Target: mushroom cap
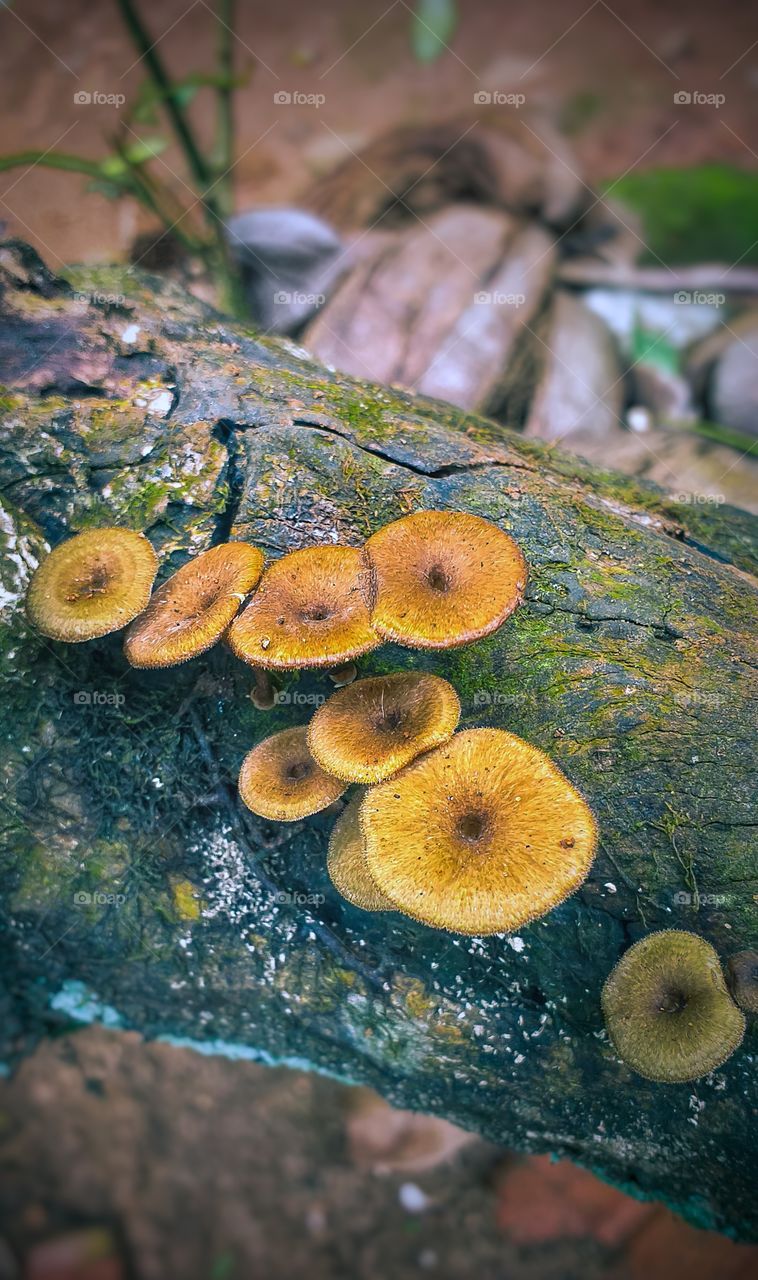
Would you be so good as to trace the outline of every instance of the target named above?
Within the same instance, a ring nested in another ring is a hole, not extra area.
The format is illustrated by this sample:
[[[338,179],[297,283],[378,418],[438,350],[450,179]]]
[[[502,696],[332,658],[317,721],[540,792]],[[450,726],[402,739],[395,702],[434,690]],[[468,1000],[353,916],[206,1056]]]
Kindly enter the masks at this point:
[[[338,691],[315,713],[308,730],[308,740],[311,751],[321,767],[343,780],[368,784],[382,781],[396,773],[418,755],[447,741],[453,734],[460,718],[460,703],[454,688],[441,677],[421,672],[403,672],[389,675],[362,679]]]
[[[758,1013],[758,950],[748,949],[732,955],[727,962],[727,982],[733,998],[739,1007],[750,1013]]]
[[[285,822],[299,820],[327,808],[345,792],[345,785],[319,767],[308,750],[305,725],[281,731],[264,740],[251,750],[244,759],[239,777],[239,792],[244,803],[253,813],[268,819]]]
[[[405,913],[429,925],[471,935],[508,932],[551,910],[579,886],[588,873],[596,847],[596,822],[585,801],[548,757],[516,736],[499,729],[473,729],[456,734],[449,742],[416,760],[395,777],[369,790],[362,803],[360,815],[369,869],[380,889]]]
[[[729,996],[717,953],[705,939],[687,931],[664,930],[646,936],[625,952],[604,985],[601,1001],[607,1031],[617,1054],[638,1074],[650,1080],[673,1083],[695,1080],[716,1068],[729,1058],[743,1039],[745,1018]]]
[[[527,578],[526,562],[516,542],[491,522],[469,513],[431,510],[412,514],[385,526],[367,540],[364,551],[371,569],[372,625],[382,637],[413,648],[436,649],[457,647],[494,632],[508,617],[521,601]]]
[[[109,527],[84,531],[58,545],[40,565],[32,577],[26,600],[27,617],[38,631],[56,640],[77,643],[105,635],[122,628],[146,608],[158,566],[158,559],[150,543],[142,533],[118,527]]]
[[[229,628],[228,639],[233,652],[245,662],[267,669],[298,669],[341,665],[378,646],[379,640],[371,627],[369,611],[365,600],[364,567],[361,551],[356,548],[336,546],[316,546],[289,553],[273,564],[264,575],[255,597]]]
[[[168,667],[182,663],[207,650],[218,641],[238,611],[245,596],[257,585],[263,569],[264,555],[258,548],[241,542],[231,542],[212,547],[186,563],[153,593],[146,610],[131,626],[125,638],[125,655],[134,667]]]
[[[329,843],[327,861],[327,869],[332,882],[341,895],[352,904],[366,911],[396,910],[395,906],[379,889],[370,873],[366,859],[364,842],[360,826],[359,813],[362,797],[358,795],[352,798],[335,824]]]

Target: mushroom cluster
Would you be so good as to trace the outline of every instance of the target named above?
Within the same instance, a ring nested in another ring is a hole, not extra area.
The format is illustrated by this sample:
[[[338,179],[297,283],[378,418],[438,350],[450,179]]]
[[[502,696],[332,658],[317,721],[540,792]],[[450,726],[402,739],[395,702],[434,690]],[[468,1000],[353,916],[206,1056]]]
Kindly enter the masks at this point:
[[[82,642],[127,627],[123,651],[137,668],[175,667],[222,641],[256,673],[252,701],[262,711],[275,705],[271,673],[324,668],[337,689],[305,726],[289,728],[260,742],[244,757],[239,778],[239,797],[251,811],[271,821],[294,822],[334,806],[353,783],[359,787],[333,825],[326,866],[334,886],[349,903],[371,912],[398,911],[428,926],[476,936],[509,932],[549,912],[580,886],[590,870],[597,843],[596,821],[585,800],[546,754],[506,730],[481,728],[456,732],[462,708],[454,688],[438,675],[407,671],[357,680],[355,661],[387,640],[416,649],[441,650],[472,643],[498,629],[521,603],[528,570],[516,541],[487,520],[463,512],[421,511],[381,527],[362,547],[314,546],[285,555],[266,569],[260,549],[238,541],[215,546],[190,560],[151,594],[159,562],[145,535],[117,527],[81,532],[52,551],[31,579],[26,614],[40,633],[55,640]],[[717,954],[703,938],[674,930],[650,934],[626,951],[604,986],[601,1002],[609,1036],[621,1059],[650,1080],[675,1082],[694,1079],[724,1062],[741,1041],[746,1020],[739,1009],[758,1010],[758,957],[751,951],[732,957],[728,989]]]

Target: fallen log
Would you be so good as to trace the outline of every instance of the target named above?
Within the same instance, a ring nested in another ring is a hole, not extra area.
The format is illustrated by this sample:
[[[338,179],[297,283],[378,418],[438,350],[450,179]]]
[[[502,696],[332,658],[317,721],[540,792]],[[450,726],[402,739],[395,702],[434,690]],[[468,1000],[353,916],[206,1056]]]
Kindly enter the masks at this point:
[[[11,243],[2,250],[1,410],[3,703],[2,1004],[0,1060],[10,1068],[42,1035],[95,1020],[208,1052],[287,1063],[370,1084],[400,1106],[437,1114],[509,1146],[570,1157],[636,1194],[665,1200],[692,1221],[753,1239],[757,1228],[753,1162],[756,1140],[755,1020],[726,1066],[693,1085],[659,1085],[636,1076],[616,1058],[604,1031],[598,996],[611,967],[634,940],[659,927],[689,928],[709,939],[723,959],[756,943],[753,699],[756,520],[724,505],[671,503],[662,493],[451,407],[331,373],[286,341],[260,338],[174,288],[120,267],[52,276],[29,247]],[[487,516],[518,538],[531,568],[527,600],[499,633],[465,650],[424,656],[386,646],[360,663],[363,673],[415,667],[446,675],[461,693],[464,723],[505,726],[548,752],[589,799],[599,820],[601,849],[586,886],[547,917],[510,937],[459,938],[391,913],[367,915],[338,898],[325,873],[327,815],[279,829],[242,814],[234,786],[242,756],[263,735],[305,720],[330,688],[324,675],[289,678],[272,712],[258,712],[249,697],[253,676],[222,646],[184,667],[156,673],[127,668],[118,635],[75,647],[44,641],[24,621],[24,588],[44,549],[77,529],[115,523],[146,530],[168,573],[190,554],[230,537],[255,541],[270,557],[309,543],[359,543],[386,520],[422,507],[465,509]]]

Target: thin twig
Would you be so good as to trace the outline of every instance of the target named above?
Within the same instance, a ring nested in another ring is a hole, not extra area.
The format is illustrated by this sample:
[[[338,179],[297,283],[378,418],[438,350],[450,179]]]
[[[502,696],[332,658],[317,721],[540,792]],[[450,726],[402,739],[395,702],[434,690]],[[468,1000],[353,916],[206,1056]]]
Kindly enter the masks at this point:
[[[222,176],[219,182],[220,210],[222,217],[227,218],[233,211],[233,193],[231,175],[234,162],[233,63],[233,47],[235,20],[235,0],[219,0],[218,5],[219,34],[218,39],[218,65],[219,81],[217,91],[218,119],[217,128],[218,132],[216,161],[218,170]]]
[[[178,140],[185,154],[201,196],[205,197],[205,192],[211,180],[209,169],[201,152],[185,114],[178,100],[175,88],[150,36],[143,24],[132,0],[117,0],[123,17],[140,57],[144,62],[160,94]],[[208,207],[215,207],[209,198]]]

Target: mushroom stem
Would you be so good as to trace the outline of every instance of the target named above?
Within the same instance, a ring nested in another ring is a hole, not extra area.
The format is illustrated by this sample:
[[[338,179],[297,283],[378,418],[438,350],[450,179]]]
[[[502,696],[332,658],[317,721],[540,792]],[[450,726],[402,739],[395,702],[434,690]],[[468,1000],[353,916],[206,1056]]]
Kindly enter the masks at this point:
[[[276,705],[276,691],[268,671],[258,668],[254,668],[255,684],[250,694],[251,701],[258,710],[265,711],[271,710]]]
[[[327,674],[332,683],[338,688],[351,684],[356,679],[357,673],[357,665],[353,662],[349,662],[329,670]]]

